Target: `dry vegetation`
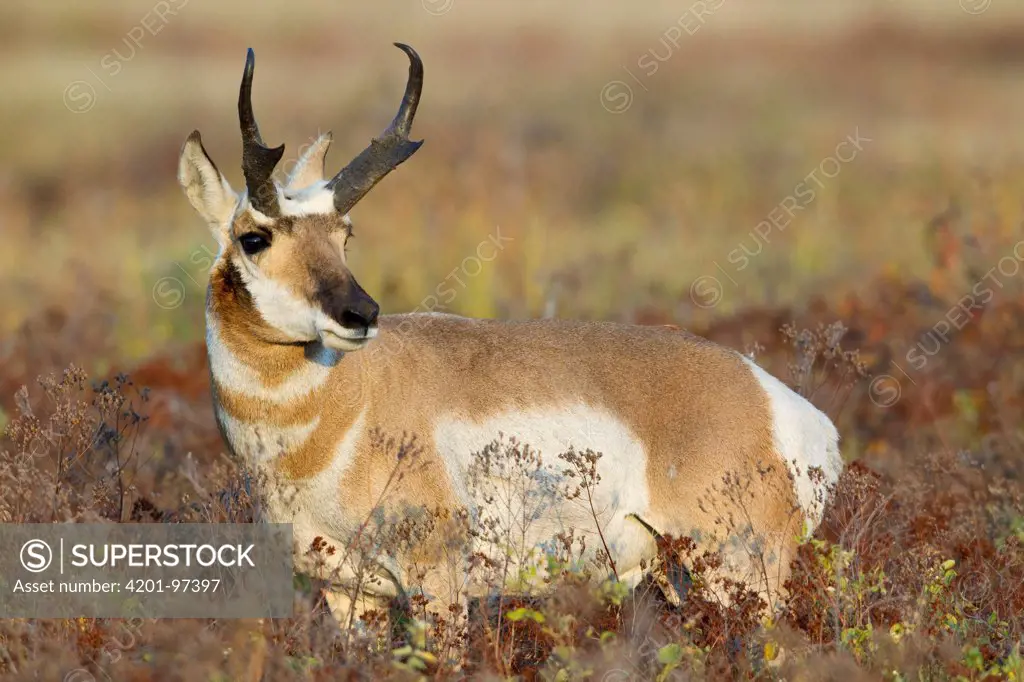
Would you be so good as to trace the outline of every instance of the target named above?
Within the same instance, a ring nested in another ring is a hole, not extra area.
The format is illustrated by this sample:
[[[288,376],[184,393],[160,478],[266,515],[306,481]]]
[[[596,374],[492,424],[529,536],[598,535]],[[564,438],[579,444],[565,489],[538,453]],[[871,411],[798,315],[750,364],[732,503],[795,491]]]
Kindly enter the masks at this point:
[[[382,527],[348,547],[314,547],[311,552],[344,552],[357,564],[451,522],[470,524],[480,549],[477,568],[501,597],[475,606],[471,620],[434,621],[420,601],[402,602],[367,628],[339,629],[325,612],[317,576],[297,581],[296,617],[277,621],[0,621],[0,677],[17,680],[160,680],[311,680],[481,676],[556,679],[1021,679],[1024,629],[1024,232],[1024,14],[1005,2],[971,16],[954,1],[792,3],[779,7],[729,0],[648,76],[635,63],[648,49],[667,55],[661,37],[690,4],[521,1],[499,10],[490,3],[397,1],[351,7],[297,0],[278,10],[235,3],[169,3],[181,9],[119,58],[116,76],[101,64],[153,7],[148,3],[2,6],[0,248],[0,522],[250,521],[260,517],[258,486],[227,458],[212,418],[202,338],[202,305],[211,241],[175,185],[178,146],[194,127],[237,185],[233,95],[247,44],[260,54],[256,104],[268,142],[288,141],[287,160],[320,129],[335,129],[335,164],[360,147],[392,112],[405,70],[391,40],[413,43],[427,63],[427,85],[416,128],[425,148],[357,208],[353,270],[386,312],[428,308],[442,281],[458,292],[448,309],[470,315],[583,317],[678,325],[755,356],[837,420],[849,466],[820,532],[802,547],[782,609],[769,619],[743,585],[709,585],[714,556],[696,556],[687,538],[665,539],[663,562],[685,556],[690,572],[669,571],[683,599],[673,606],[648,584],[631,594],[615,584],[587,587],[576,537],[560,537],[547,557],[530,556],[515,546],[516,520],[439,510]],[[754,232],[856,130],[871,141],[819,187],[785,229]],[[508,473],[512,496],[541,464],[526,443],[504,440],[480,455],[479,463]],[[599,453],[544,453],[546,466],[577,471],[580,498],[601,470]],[[602,87],[619,78],[633,85],[632,106],[614,115],[601,106]],[[515,588],[540,560],[553,574],[545,594],[522,597]],[[512,241],[481,268],[464,260],[498,232]]]

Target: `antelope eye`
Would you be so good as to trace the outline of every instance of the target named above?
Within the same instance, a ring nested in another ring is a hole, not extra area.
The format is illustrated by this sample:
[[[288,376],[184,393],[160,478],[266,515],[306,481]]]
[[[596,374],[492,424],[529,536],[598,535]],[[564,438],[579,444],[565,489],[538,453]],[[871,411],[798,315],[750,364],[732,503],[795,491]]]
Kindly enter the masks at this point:
[[[249,233],[238,238],[243,250],[247,255],[252,256],[257,254],[270,246],[270,241],[263,235],[256,233]]]

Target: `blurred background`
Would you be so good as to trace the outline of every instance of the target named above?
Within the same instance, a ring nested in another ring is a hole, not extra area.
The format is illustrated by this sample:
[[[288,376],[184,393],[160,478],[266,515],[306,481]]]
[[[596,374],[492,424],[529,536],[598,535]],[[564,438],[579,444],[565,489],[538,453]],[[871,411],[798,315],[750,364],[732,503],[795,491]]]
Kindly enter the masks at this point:
[[[73,361],[95,375],[159,364],[192,387],[204,414],[203,302],[214,242],[176,185],[177,154],[188,132],[198,128],[213,159],[238,189],[242,184],[235,98],[247,46],[258,54],[253,103],[267,143],[286,143],[285,171],[320,131],[334,131],[329,167],[336,171],[389,123],[402,93],[407,63],[392,41],[412,43],[426,63],[426,87],[414,130],[427,144],[354,210],[353,271],[386,312],[435,309],[488,317],[578,317],[679,325],[741,349],[760,343],[771,351],[782,323],[843,322],[874,372],[896,377],[901,391],[918,387],[886,367],[912,349],[984,275],[1010,254],[990,305],[1019,304],[1024,276],[1010,274],[1024,210],[1024,5],[998,0],[804,1],[704,0],[697,2],[394,0],[366,3],[295,0],[284,5],[190,0],[107,1],[90,3],[5,3],[0,7],[2,158],[0,169],[1,405],[22,384]],[[1021,367],[1012,357],[986,347],[984,372],[973,380],[983,393],[989,376]],[[945,337],[941,368],[971,349]],[[962,335],[986,331],[976,312]],[[959,377],[941,403],[972,382]],[[1006,352],[1010,330],[1000,328],[999,347]]]
[[[204,342],[204,297],[215,242],[176,184],[178,150],[193,129],[236,189],[242,186],[236,98],[247,46],[257,53],[253,104],[266,142],[288,145],[280,170],[285,173],[320,132],[334,131],[328,170],[339,170],[390,122],[403,92],[408,62],[391,42],[409,42],[426,63],[425,87],[413,133],[426,144],[355,207],[350,266],[385,313],[436,310],[498,318],[570,317],[677,326],[748,353],[835,419],[849,466],[818,535],[842,544],[805,544],[785,624],[795,632],[793,667],[810,651],[839,679],[937,679],[940,662],[954,679],[1007,679],[1024,634],[1024,16],[1020,0],[420,0],[245,2],[238,0],[112,0],[45,2],[6,1],[0,10],[0,521],[252,520],[250,479],[227,456],[212,415]],[[238,625],[162,621],[147,628],[110,679],[243,679],[210,670],[266,663],[270,679],[324,679],[339,679],[350,660],[335,649],[333,629],[320,629],[313,590],[301,618],[261,625],[265,638],[252,638]],[[54,679],[95,662],[114,625],[101,619],[0,622],[0,678]],[[872,627],[878,634],[916,631],[915,645],[871,654]],[[733,653],[734,635],[700,627],[702,640]],[[853,577],[837,588],[814,567]],[[269,643],[265,657],[242,642]],[[379,671],[395,671],[383,648]],[[729,614],[714,622],[748,623]]]

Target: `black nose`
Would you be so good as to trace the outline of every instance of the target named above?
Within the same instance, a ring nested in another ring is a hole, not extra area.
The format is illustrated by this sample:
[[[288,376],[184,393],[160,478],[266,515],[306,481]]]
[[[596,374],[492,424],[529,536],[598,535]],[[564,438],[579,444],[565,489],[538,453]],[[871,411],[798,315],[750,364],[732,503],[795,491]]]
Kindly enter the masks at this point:
[[[337,323],[346,329],[355,330],[365,330],[377,324],[379,310],[379,306],[352,278],[341,283],[322,288],[316,298],[323,311]]]
[[[366,329],[376,324],[379,312],[379,305],[371,299],[367,297],[343,307],[339,321],[342,326],[349,329]]]

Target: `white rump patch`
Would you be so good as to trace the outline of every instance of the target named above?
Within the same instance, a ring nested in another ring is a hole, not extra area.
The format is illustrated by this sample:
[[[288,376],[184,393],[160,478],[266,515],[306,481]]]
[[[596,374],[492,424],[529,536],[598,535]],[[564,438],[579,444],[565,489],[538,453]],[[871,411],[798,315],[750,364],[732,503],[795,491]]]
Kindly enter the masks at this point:
[[[742,356],[767,394],[773,419],[773,438],[776,451],[782,456],[794,478],[794,484],[798,500],[808,522],[810,532],[820,523],[828,496],[843,470],[844,465],[838,446],[839,434],[829,418],[805,399],[747,357]],[[808,475],[811,467],[820,468],[824,476],[822,484],[815,484]]]
[[[624,423],[606,411],[578,403],[556,408],[504,412],[478,422],[450,415],[437,421],[433,434],[437,449],[463,502],[472,508],[480,505],[482,501],[471,499],[467,476],[474,456],[504,433],[503,446],[513,437],[541,454],[545,466],[560,474],[569,465],[557,457],[572,447],[578,452],[590,449],[603,454],[596,467],[601,479],[596,492],[594,505],[604,535],[621,576],[638,566],[641,559],[652,552],[653,541],[649,533],[627,514],[647,515],[650,502],[647,481],[647,454],[643,445]],[[530,500],[530,510],[542,508],[527,528],[527,546],[535,547],[551,541],[555,534],[573,528],[577,536],[586,535],[588,554],[601,548],[594,521],[585,500],[566,500],[563,494],[550,494],[546,505],[540,500]],[[549,480],[537,480],[537,488],[561,489],[579,479]],[[498,511],[503,515],[521,513],[521,509]]]

